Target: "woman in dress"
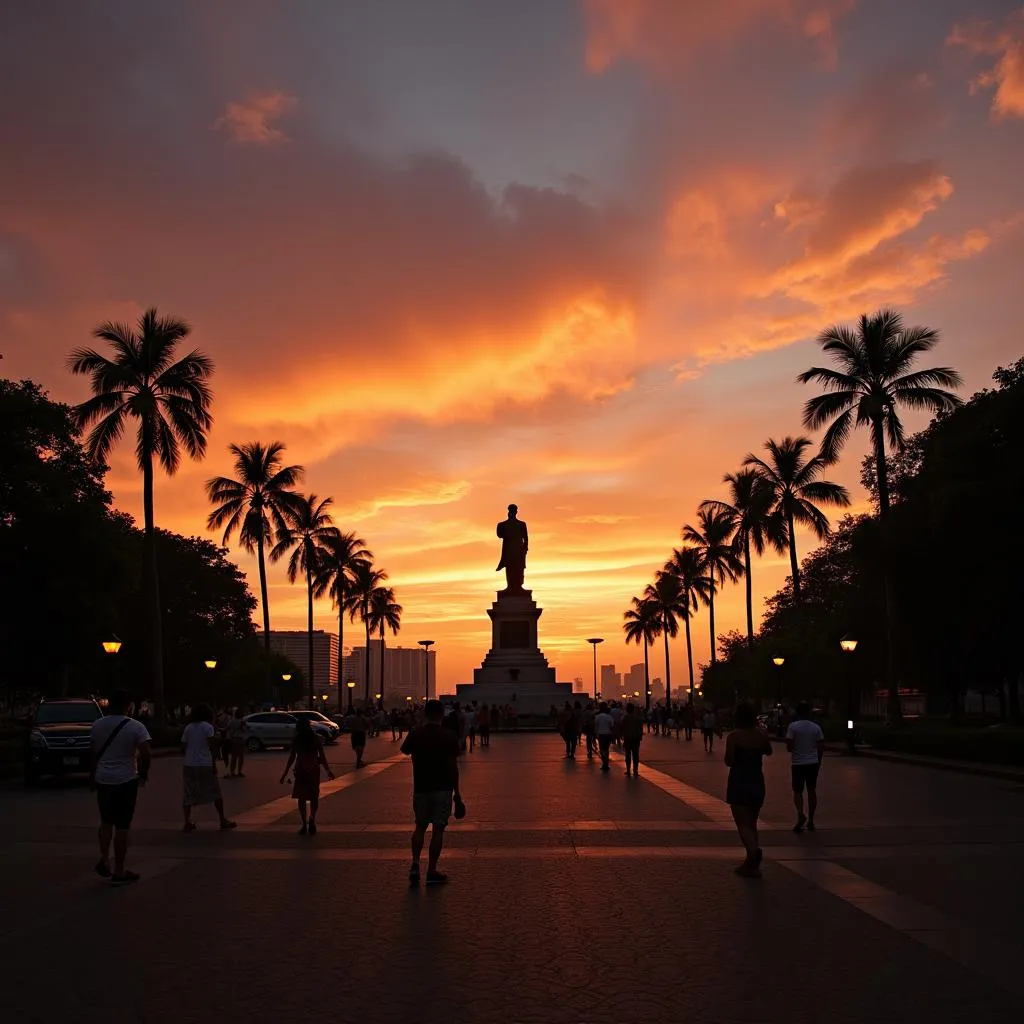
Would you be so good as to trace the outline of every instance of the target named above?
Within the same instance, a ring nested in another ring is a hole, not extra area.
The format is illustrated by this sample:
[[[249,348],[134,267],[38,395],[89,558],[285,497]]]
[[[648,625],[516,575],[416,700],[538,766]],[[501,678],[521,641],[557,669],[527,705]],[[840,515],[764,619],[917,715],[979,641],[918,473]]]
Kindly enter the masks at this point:
[[[729,769],[726,799],[731,808],[739,835],[746,851],[746,859],[736,870],[737,874],[747,877],[760,877],[760,865],[762,858],[758,837],[758,817],[765,798],[765,785],[761,759],[772,754],[771,744],[767,735],[757,727],[754,710],[748,703],[742,703],[736,709],[734,721],[735,727],[729,734],[726,741],[725,762]]]
[[[200,704],[192,710],[190,723],[185,727],[181,740],[183,755],[183,800],[184,832],[193,832],[197,826],[191,820],[192,807],[213,803],[218,814],[221,829],[231,829],[236,827],[236,823],[226,818],[216,768],[215,752],[219,747],[214,726],[212,709],[207,704]]]
[[[316,822],[320,792],[320,769],[325,769],[328,778],[332,781],[335,777],[328,763],[321,743],[308,720],[299,719],[287,762],[281,777],[281,784],[285,782],[288,772],[294,766],[294,778],[292,797],[297,800],[301,822],[300,835],[316,835]]]

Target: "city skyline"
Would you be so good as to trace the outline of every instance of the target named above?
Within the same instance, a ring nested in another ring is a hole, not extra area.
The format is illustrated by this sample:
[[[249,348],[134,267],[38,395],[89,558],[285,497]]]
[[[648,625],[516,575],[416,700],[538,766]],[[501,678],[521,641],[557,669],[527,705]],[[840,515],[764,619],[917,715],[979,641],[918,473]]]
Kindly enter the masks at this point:
[[[513,500],[532,531],[526,583],[542,609],[539,642],[560,680],[593,681],[589,636],[604,636],[601,657],[623,665],[638,656],[621,638],[621,614],[666,559],[701,500],[726,496],[720,479],[767,439],[801,432],[801,407],[812,392],[793,379],[821,356],[813,340],[820,329],[890,303],[943,335],[934,360],[962,371],[965,397],[1019,355],[1024,213],[1017,168],[1024,153],[1024,21],[1019,1],[911,0],[902,5],[836,0],[703,4],[662,0],[530,0],[496,11],[454,0],[433,15],[409,0],[301,7],[261,5],[241,18],[191,2],[175,9],[101,1],[61,10],[65,31],[50,32],[54,3],[24,4],[4,15],[8,49],[0,107],[13,160],[0,166],[0,186],[19,201],[0,214],[0,305],[5,376],[37,379],[59,401],[81,402],[88,384],[67,374],[65,358],[103,319],[133,320],[152,303],[194,325],[189,341],[216,361],[214,419],[207,458],[156,478],[156,525],[209,539],[203,482],[230,469],[229,442],[279,439],[307,470],[305,488],[335,497],[335,521],[366,539],[405,610],[399,643],[436,640],[442,693],[469,679],[489,645],[487,608],[502,585],[493,526]],[[304,629],[305,595],[278,564],[268,570],[272,629]],[[130,443],[114,450],[108,481],[119,507],[140,519],[142,485]],[[829,476],[851,489],[854,513],[869,509],[858,477],[869,439],[856,435]],[[753,563],[754,616],[789,573],[786,555],[771,553]],[[715,602],[718,632],[745,628],[743,587],[727,587]],[[707,609],[693,617],[694,664],[709,660]],[[325,599],[315,605],[315,628],[337,630],[337,615]],[[673,643],[672,681],[686,674],[683,641]],[[231,548],[259,597],[254,558]],[[661,642],[650,648],[651,677],[665,675]],[[118,38],[119,60],[95,61]],[[817,542],[798,530],[801,557]]]

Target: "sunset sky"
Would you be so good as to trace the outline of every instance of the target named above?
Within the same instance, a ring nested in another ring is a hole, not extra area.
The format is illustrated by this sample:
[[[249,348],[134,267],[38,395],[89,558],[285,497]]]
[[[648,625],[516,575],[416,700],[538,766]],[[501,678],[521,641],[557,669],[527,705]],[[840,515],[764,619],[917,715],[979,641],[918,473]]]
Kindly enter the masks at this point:
[[[531,529],[527,584],[542,607],[541,645],[562,680],[591,679],[589,635],[607,636],[600,658],[623,669],[643,658],[620,641],[622,612],[668,555],[701,499],[725,495],[720,480],[769,437],[800,431],[801,405],[814,392],[793,379],[819,357],[813,338],[823,326],[890,303],[943,333],[933,362],[959,367],[971,392],[987,384],[993,367],[1022,355],[1024,219],[1024,8],[1016,0],[494,0],[39,0],[5,5],[0,21],[0,349],[4,376],[39,380],[58,400],[81,401],[88,385],[66,373],[65,357],[102,319],[133,319],[149,304],[191,321],[194,343],[217,361],[215,423],[206,460],[156,481],[157,524],[208,538],[203,481],[230,470],[227,443],[279,439],[308,470],[305,489],[335,497],[338,524],[362,535],[390,576],[405,614],[400,644],[435,638],[441,689],[469,679],[490,644],[485,610],[502,584],[494,526],[512,500]],[[108,478],[119,507],[139,515],[142,489],[130,443],[118,450]],[[304,596],[275,566],[270,583],[272,626],[304,628]],[[866,501],[857,481],[868,438],[858,434],[831,475]],[[777,554],[754,564],[757,600],[781,586],[788,564]],[[743,627],[742,586],[721,598],[720,631]],[[707,611],[693,619],[697,661],[708,660]],[[327,601],[317,607],[317,626],[337,629]],[[673,649],[674,682],[686,671],[681,641]],[[652,675],[664,676],[660,646],[652,654]],[[254,562],[235,550],[255,589]]]

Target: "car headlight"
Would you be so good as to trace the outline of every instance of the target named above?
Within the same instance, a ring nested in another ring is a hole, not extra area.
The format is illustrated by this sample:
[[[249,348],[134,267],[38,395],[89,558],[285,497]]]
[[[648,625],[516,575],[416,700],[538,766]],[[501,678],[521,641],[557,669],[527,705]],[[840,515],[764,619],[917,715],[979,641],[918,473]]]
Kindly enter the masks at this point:
[[[33,729],[30,734],[29,739],[29,743],[31,747],[42,748],[48,747],[44,736],[41,731],[37,729]]]

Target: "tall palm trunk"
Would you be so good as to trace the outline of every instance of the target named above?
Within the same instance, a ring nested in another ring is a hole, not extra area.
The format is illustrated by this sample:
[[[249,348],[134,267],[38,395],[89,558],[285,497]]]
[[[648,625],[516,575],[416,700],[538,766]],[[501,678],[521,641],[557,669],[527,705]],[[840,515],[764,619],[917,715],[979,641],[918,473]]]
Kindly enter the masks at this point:
[[[311,570],[307,563],[306,575],[307,579],[307,615],[308,637],[308,683],[309,709],[315,708],[314,682],[313,680],[314,662],[313,623],[313,586]]]
[[[684,620],[686,641],[688,667],[689,681],[689,700],[692,705],[694,694],[694,675],[692,651],[689,616],[688,613]]]
[[[143,564],[143,582],[150,637],[150,657],[151,691],[155,707],[155,717],[158,722],[164,722],[165,707],[162,650],[162,617],[160,600],[157,551],[154,516],[154,492],[153,451],[154,440],[151,426],[146,419],[143,426],[142,437],[143,485],[145,550]]]
[[[362,610],[363,619],[366,635],[366,654],[364,672],[364,704],[369,701],[370,683],[370,663],[371,645],[368,603],[365,603]]]
[[[666,708],[670,707],[671,703],[671,676],[669,646],[669,635],[667,629],[663,629],[663,634],[665,653],[666,691]]]
[[[709,593],[709,623],[711,650],[711,666],[715,666],[717,660],[716,656],[715,611],[714,607],[715,587],[714,570],[712,570],[710,576],[711,583]]]
[[[789,544],[791,568],[791,575],[793,583],[793,598],[795,606],[800,604],[800,585],[799,568],[795,537],[795,523],[793,513],[790,508],[787,512],[787,522],[789,537]]]
[[[344,675],[344,649],[343,645],[344,625],[344,613],[345,609],[344,594],[343,590],[339,590],[339,645],[337,678],[338,696],[337,696],[339,711],[341,711],[343,691],[343,684],[348,681],[343,679]]]
[[[902,712],[897,679],[895,652],[896,635],[895,622],[895,600],[887,556],[882,561],[883,585],[883,610],[886,642],[885,661],[886,682],[888,691],[888,713],[891,721],[898,722],[902,717]],[[875,417],[872,427],[879,506],[879,519],[882,526],[883,544],[887,538],[886,529],[890,504],[882,417]]]
[[[752,589],[750,545],[749,532],[745,532],[743,537],[744,545],[744,560],[746,604],[748,647],[752,647],[753,643]]]
[[[261,521],[261,531],[257,538],[258,569],[260,584],[264,639],[265,671],[265,680],[268,697],[272,696],[271,691],[271,659],[270,636],[270,623],[268,599],[268,589],[265,559],[264,540]]]
[[[649,645],[645,637],[644,642],[644,658],[645,702],[645,707],[648,712],[650,711],[650,695],[649,662]]]
[[[384,693],[385,667],[384,663],[385,659],[385,629],[382,621],[380,630],[381,648],[380,671],[380,682],[379,693],[380,691],[379,705],[383,707]]]

